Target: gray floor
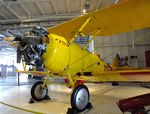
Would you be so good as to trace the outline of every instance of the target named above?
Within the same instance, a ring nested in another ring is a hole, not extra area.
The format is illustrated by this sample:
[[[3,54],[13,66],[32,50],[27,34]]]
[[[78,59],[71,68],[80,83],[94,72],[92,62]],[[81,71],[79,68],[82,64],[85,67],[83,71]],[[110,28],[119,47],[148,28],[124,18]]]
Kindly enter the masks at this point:
[[[49,91],[49,95],[52,99],[49,101],[44,101],[32,104],[28,103],[30,96],[30,89],[35,80],[30,80],[30,82],[27,78],[27,76],[23,76],[21,79],[20,86],[17,86],[17,77],[14,77],[0,78],[0,114],[34,114],[40,112],[42,113],[40,114],[66,114],[68,107],[70,107],[70,94],[71,90],[65,86],[61,85],[49,85],[48,87]],[[89,110],[90,111],[87,110],[81,114],[122,114],[118,107],[116,103],[119,99],[126,98],[150,92],[150,89],[138,86],[140,85],[138,84],[130,84],[126,83],[115,87],[111,86],[111,84],[107,83],[103,83],[95,84],[89,83],[85,85],[87,85],[89,89],[91,96],[90,101],[91,101],[93,105],[93,109]],[[36,111],[34,112],[28,112],[30,111]],[[22,110],[25,109],[27,110]],[[128,114],[130,113],[125,113]]]

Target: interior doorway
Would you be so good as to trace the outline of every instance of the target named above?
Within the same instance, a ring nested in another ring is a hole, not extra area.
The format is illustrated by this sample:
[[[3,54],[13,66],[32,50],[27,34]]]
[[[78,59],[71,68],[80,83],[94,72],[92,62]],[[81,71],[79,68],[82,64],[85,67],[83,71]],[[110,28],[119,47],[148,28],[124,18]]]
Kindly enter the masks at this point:
[[[146,63],[146,67],[150,67],[150,51],[145,51],[145,55]]]

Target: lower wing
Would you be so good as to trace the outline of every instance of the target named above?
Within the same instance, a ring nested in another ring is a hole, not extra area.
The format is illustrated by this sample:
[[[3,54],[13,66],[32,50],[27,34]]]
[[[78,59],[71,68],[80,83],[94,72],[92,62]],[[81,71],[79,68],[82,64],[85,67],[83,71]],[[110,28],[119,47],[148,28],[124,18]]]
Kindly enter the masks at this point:
[[[110,82],[116,81],[123,82],[150,82],[150,70],[148,69],[144,69],[140,70],[134,70],[118,71],[108,71],[101,73],[94,73],[90,76],[81,76],[80,75],[79,80],[83,80],[91,82],[107,82],[105,81]]]
[[[32,74],[30,75],[40,76],[44,76],[52,74],[51,73],[47,71],[48,72],[44,71],[19,71],[18,69],[17,73]]]

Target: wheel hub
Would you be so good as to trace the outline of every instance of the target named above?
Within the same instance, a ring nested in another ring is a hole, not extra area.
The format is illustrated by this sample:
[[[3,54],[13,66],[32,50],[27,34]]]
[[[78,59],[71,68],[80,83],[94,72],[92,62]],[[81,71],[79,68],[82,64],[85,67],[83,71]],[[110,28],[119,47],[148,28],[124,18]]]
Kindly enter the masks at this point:
[[[77,92],[76,101],[76,107],[79,109],[83,109],[85,106],[86,108],[86,106],[88,103],[88,98],[89,96],[87,90],[83,88],[84,89],[79,90],[78,94]]]
[[[35,96],[38,98],[43,98],[46,94],[46,89],[42,88],[42,85],[38,85],[35,89]]]
[[[82,111],[86,108],[89,103],[89,98],[90,96],[88,88],[84,85],[80,85],[76,87],[75,86],[75,90],[74,88],[72,95],[71,96],[71,103],[72,109],[74,109],[78,111]]]

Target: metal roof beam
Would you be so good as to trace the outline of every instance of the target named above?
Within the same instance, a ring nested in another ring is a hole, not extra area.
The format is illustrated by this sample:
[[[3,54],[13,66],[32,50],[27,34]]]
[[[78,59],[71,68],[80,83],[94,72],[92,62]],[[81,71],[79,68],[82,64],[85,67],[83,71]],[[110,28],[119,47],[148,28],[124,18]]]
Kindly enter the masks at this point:
[[[14,15],[18,18],[20,18],[20,17],[12,8],[11,9],[9,5],[7,5],[6,8]]]
[[[54,4],[54,2],[55,1],[51,0],[51,2],[55,15],[59,14],[58,13]]]
[[[8,19],[5,15],[0,12],[0,17],[1,15],[4,19]]]
[[[31,16],[31,14],[25,6],[20,2],[19,3],[19,4],[24,10],[27,14],[29,16]]]
[[[83,0],[80,0],[80,12],[83,13]]]
[[[101,0],[98,0],[97,2],[96,9],[97,11],[100,5]]]
[[[6,1],[5,3],[3,0],[1,4],[3,5],[4,4],[18,4],[18,2],[23,3],[28,3],[41,2],[50,2],[52,0],[20,0],[22,1],[19,0],[15,1]]]
[[[36,2],[35,3],[39,10],[42,15],[44,15],[44,11],[43,10],[39,4],[40,3]]]
[[[24,23],[29,23],[44,22],[50,22],[61,21],[62,19],[62,21],[71,19],[80,15],[62,15],[48,16],[50,15],[46,16],[38,17],[27,19],[29,18],[25,19],[12,19],[4,20],[0,20],[0,24],[3,25],[14,24],[17,23],[15,24]]]
[[[17,29],[21,30],[22,29],[27,29],[32,28],[38,25],[19,25],[17,26],[4,26],[1,28],[0,29],[1,30],[13,29],[17,30]],[[57,23],[53,24],[55,23],[50,23],[48,24],[41,24],[41,26],[45,27],[49,27],[47,28],[57,25]]]
[[[114,4],[116,4],[121,0],[115,0]]]
[[[70,0],[66,0],[67,6],[67,13],[70,14],[70,6],[69,8],[70,4]]]

